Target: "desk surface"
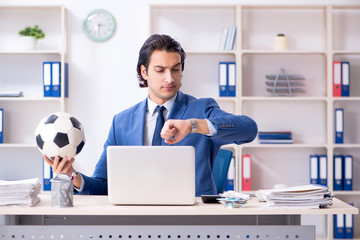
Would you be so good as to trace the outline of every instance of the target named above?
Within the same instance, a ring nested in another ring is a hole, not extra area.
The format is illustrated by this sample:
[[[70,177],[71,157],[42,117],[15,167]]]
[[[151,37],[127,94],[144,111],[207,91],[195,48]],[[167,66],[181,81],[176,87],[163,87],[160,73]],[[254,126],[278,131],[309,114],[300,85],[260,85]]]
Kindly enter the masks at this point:
[[[227,209],[222,204],[204,204],[198,197],[195,205],[191,206],[125,206],[113,205],[108,202],[107,196],[92,196],[74,195],[74,207],[68,208],[57,208],[51,207],[51,197],[50,193],[43,193],[38,196],[42,199],[35,207],[11,206],[0,206],[0,215],[116,215],[120,216],[135,215],[159,216],[176,215],[184,215],[188,216],[195,215],[307,215],[330,214],[358,214],[360,210],[335,198],[333,200],[333,205],[329,207],[320,209],[288,209],[262,208],[266,204],[255,199],[251,199],[243,208]]]

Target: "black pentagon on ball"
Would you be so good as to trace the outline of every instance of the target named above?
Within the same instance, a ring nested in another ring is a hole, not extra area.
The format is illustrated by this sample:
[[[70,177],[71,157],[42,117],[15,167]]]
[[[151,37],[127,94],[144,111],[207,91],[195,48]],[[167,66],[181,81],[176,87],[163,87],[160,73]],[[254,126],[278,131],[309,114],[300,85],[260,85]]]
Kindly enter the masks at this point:
[[[73,127],[78,129],[81,130],[81,123],[74,117],[70,117],[70,121],[72,122]]]
[[[58,132],[54,138],[53,142],[60,148],[61,148],[69,144],[69,142],[68,135],[66,133],[62,133]]]
[[[60,157],[59,155],[59,162],[61,162],[63,158],[64,157]],[[55,156],[49,158],[53,161],[55,160]]]
[[[58,116],[54,114],[51,115],[46,119],[45,124],[51,124],[55,122],[57,120]]]
[[[76,154],[80,153],[80,152],[82,149],[85,143],[84,142],[83,140],[77,147],[76,152]]]
[[[36,141],[37,145],[40,149],[43,149],[44,142],[40,134],[39,133],[36,137]]]

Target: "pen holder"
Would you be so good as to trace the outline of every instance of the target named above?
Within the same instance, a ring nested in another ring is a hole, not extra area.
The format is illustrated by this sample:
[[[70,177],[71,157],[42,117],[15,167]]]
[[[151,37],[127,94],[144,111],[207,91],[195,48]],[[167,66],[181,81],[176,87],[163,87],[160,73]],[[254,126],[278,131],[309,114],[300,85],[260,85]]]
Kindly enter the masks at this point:
[[[73,207],[73,184],[69,177],[65,174],[60,174],[55,177],[55,178],[51,179],[51,206],[54,207],[60,207],[58,208],[67,207]]]
[[[283,34],[279,34],[275,37],[274,38],[274,50],[277,51],[283,51],[288,50],[288,38]]]

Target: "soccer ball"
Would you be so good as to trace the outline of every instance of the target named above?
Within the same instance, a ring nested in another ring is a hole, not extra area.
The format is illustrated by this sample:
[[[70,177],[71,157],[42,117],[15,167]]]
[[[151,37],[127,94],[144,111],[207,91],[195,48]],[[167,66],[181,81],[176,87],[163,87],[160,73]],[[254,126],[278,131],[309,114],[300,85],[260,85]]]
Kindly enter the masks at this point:
[[[35,131],[35,135],[37,146],[41,153],[48,157],[49,159],[54,160],[56,156],[60,156],[60,160],[66,156],[69,160],[76,156],[82,149],[85,143],[85,139],[84,132],[83,128],[80,122],[74,117],[67,113],[63,112],[58,112],[49,115],[42,119],[38,125]]]

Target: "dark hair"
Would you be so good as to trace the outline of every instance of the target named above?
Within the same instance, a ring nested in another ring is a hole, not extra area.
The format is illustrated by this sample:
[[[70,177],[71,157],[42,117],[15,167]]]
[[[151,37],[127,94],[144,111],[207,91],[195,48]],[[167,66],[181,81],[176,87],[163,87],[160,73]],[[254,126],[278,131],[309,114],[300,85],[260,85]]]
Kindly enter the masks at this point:
[[[140,87],[148,87],[147,81],[142,77],[141,72],[141,67],[143,64],[147,71],[148,69],[151,55],[155,50],[159,50],[169,52],[176,52],[180,54],[181,60],[182,70],[184,70],[184,64],[186,55],[179,42],[167,35],[153,34],[146,40],[139,52],[139,55],[137,67],[138,82]]]

